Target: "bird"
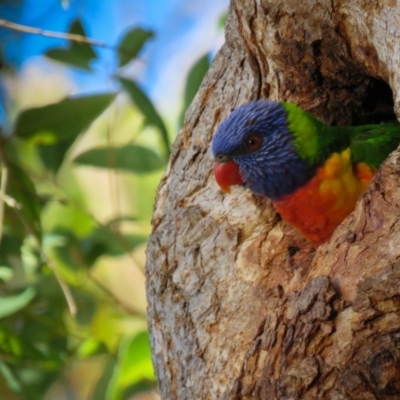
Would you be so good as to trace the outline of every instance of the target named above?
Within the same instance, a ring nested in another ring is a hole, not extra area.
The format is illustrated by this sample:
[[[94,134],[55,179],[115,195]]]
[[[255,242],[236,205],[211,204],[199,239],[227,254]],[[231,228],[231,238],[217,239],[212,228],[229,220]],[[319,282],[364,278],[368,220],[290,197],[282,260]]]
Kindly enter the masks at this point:
[[[293,103],[275,101],[267,99],[258,99],[236,108],[218,127],[213,137],[211,147],[214,159],[214,173],[216,181],[222,190],[229,192],[231,186],[240,185],[259,195],[268,197],[284,220],[303,234],[313,246],[317,247],[328,241],[336,227],[352,212],[359,198],[366,190],[372,178],[389,154],[398,147],[400,140],[400,124],[396,121],[378,124],[354,126],[331,126],[327,125]]]

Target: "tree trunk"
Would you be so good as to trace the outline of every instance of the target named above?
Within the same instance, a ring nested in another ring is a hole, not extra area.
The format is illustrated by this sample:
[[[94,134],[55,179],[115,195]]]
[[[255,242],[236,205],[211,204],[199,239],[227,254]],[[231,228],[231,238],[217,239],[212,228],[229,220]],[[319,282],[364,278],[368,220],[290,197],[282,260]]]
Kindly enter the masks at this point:
[[[368,191],[359,201],[355,210],[338,228],[329,242],[314,251],[300,235],[280,220],[268,199],[256,196],[238,186],[226,195],[220,191],[213,178],[210,142],[218,124],[236,107],[253,99],[266,97],[294,102],[329,124],[358,124],[392,119],[400,113],[400,4],[394,0],[377,1],[367,0],[328,1],[324,0],[232,0],[227,21],[226,42],[216,57],[193,104],[187,112],[185,124],[175,143],[169,166],[158,191],[153,220],[153,229],[148,248],[147,275],[148,313],[154,362],[162,399],[400,399],[400,261],[400,152],[394,152],[380,169]]]

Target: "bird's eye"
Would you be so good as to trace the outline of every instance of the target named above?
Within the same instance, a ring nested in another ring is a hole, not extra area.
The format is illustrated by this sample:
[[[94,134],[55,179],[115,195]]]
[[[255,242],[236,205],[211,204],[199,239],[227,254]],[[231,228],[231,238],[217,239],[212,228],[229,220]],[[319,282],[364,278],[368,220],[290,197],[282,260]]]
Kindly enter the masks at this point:
[[[253,151],[259,149],[261,145],[262,141],[259,135],[253,134],[246,138],[245,144],[248,149]]]

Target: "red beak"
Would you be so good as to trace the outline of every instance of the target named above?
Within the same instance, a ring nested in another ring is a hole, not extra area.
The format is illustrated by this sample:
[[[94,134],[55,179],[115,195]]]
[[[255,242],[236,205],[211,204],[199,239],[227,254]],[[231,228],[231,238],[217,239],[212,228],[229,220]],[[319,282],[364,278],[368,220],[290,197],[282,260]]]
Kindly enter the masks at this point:
[[[217,183],[223,191],[228,192],[230,191],[230,186],[244,183],[240,173],[239,168],[237,164],[232,161],[228,161],[223,163],[214,162],[214,173]]]

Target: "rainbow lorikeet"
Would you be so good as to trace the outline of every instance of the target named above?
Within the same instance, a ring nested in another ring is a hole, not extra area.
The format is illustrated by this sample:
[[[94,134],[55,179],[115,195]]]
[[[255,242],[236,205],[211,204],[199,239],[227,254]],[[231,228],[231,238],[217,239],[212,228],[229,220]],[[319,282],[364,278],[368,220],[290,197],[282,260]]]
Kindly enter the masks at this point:
[[[396,123],[356,126],[327,126],[307,112],[291,103],[277,102],[263,99],[251,102],[236,109],[219,126],[213,138],[212,147],[215,162],[214,169],[216,181],[223,190],[228,191],[230,186],[240,184],[257,194],[269,197],[272,201],[281,217],[302,232],[315,247],[328,240],[335,229],[354,208],[357,201],[366,188],[380,164],[400,143],[400,125]]]

